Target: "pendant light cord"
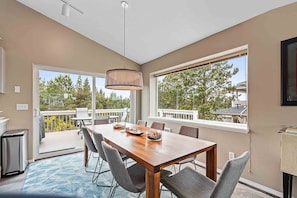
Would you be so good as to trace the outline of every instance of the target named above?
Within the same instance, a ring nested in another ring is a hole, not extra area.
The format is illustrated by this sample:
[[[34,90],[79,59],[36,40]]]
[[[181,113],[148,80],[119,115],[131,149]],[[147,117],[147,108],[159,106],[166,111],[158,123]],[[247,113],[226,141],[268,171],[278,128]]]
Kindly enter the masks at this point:
[[[126,46],[126,38],[125,40],[126,36],[126,8],[128,7],[128,3],[126,1],[122,1],[122,3],[121,3],[124,10],[124,24],[123,22],[124,26],[124,35],[123,33],[124,37],[123,40],[124,38],[124,58],[125,56],[126,48],[125,50]]]

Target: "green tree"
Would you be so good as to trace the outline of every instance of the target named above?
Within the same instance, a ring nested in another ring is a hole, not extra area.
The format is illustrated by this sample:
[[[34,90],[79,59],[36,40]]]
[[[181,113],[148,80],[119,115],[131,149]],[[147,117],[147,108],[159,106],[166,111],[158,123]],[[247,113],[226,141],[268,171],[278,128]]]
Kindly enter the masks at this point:
[[[165,109],[198,110],[200,120],[201,119],[213,120],[217,118],[212,112],[218,109],[230,107],[232,101],[235,97],[234,93],[235,87],[231,83],[231,77],[238,72],[238,68],[233,68],[233,64],[228,64],[227,60],[217,63],[176,73],[169,74],[159,80],[158,93],[159,109]]]
[[[81,77],[82,76],[78,76],[78,78],[76,84],[76,99],[75,101],[76,107],[86,107],[90,109],[91,107],[91,97],[92,97],[90,85],[88,77],[87,79],[86,77],[83,83]]]
[[[107,99],[103,90],[101,88],[100,90],[96,92],[96,109],[107,109]]]
[[[129,108],[130,106],[130,99],[123,98],[122,96],[118,96],[115,92],[112,92],[108,98],[107,101],[107,108],[110,109],[114,109],[127,108],[125,107]]]
[[[68,109],[72,107],[73,105],[72,99],[69,97],[74,94],[74,90],[72,81],[69,75],[60,75],[55,78],[46,82],[44,80],[40,82],[40,104],[41,110],[59,110]]]

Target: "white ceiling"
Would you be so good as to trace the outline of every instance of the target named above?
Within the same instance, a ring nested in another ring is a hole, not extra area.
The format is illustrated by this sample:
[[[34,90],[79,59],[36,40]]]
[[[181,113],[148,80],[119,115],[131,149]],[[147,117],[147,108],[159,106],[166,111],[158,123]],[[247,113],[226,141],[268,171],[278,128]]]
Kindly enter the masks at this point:
[[[275,8],[295,2],[297,2],[297,0],[249,0],[245,1],[237,0],[153,0],[127,0],[129,6],[126,12],[126,33],[125,56],[130,59],[140,64],[145,63],[214,34],[263,13]],[[120,54],[124,55],[124,12],[121,4],[121,0],[68,0],[68,2],[83,11],[84,15],[72,9],[69,17],[62,16],[61,13],[63,2],[60,0],[17,0],[25,5],[58,22],[102,45]]]

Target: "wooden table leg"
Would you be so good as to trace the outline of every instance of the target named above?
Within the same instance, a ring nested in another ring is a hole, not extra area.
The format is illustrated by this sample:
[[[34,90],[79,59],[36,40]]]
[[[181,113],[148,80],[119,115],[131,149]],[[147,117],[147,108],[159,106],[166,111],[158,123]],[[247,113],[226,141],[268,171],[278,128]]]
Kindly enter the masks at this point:
[[[88,149],[86,143],[84,143],[84,166],[86,167],[87,166],[88,158]]]
[[[146,169],[146,198],[159,198],[160,196],[160,172],[156,172],[156,173],[149,171],[151,170]]]
[[[206,176],[215,181],[217,180],[217,147],[218,146],[214,145],[211,150],[207,151],[206,154]]]

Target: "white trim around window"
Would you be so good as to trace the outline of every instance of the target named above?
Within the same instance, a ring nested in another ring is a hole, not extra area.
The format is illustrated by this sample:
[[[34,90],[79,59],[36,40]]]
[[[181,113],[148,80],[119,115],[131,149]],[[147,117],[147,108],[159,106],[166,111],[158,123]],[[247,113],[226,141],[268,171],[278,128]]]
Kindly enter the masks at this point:
[[[244,51],[248,51],[248,46],[244,45],[239,47],[222,52],[205,57],[184,63],[174,66],[165,69],[150,73],[149,87],[150,91],[150,96],[149,121],[160,121],[169,123],[182,124],[186,124],[192,126],[205,128],[214,129],[221,131],[226,131],[239,133],[246,134],[250,132],[248,124],[242,124],[225,122],[205,120],[200,119],[196,120],[189,120],[172,118],[162,117],[157,117],[157,108],[158,110],[157,101],[157,80],[156,76],[158,76],[161,74],[169,73],[176,70],[181,70],[181,68],[187,68],[188,65],[194,65],[198,64],[202,62],[207,62],[207,60],[212,60],[217,59],[220,57],[228,57],[228,54],[233,54],[239,53]]]

